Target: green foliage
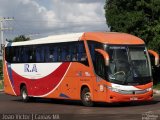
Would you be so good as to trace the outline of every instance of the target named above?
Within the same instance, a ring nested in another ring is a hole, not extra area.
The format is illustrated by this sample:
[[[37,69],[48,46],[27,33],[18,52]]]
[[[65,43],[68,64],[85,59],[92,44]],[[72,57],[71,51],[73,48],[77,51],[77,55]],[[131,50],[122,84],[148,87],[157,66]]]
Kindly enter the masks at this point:
[[[160,14],[159,16],[160,10],[160,0],[106,0],[105,7],[104,6],[105,12],[105,14],[107,23],[110,27],[111,31],[122,32],[124,32],[132,34],[137,36],[143,39],[149,48],[159,51],[160,49]]]
[[[1,91],[4,87],[4,84],[2,80],[0,80],[0,89]]]
[[[0,60],[0,80],[2,80],[3,76],[3,69],[2,60]]]
[[[25,35],[21,35],[19,36],[14,38],[13,42],[14,42],[27,41],[31,39],[28,37],[23,36]]]
[[[159,90],[160,90],[160,84],[156,84],[158,85],[154,85],[153,88]]]

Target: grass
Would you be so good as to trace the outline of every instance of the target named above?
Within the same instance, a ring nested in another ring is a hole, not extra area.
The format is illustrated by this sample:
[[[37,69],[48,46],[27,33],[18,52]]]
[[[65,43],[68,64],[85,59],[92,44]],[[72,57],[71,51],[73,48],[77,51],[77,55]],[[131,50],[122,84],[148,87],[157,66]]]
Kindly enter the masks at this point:
[[[0,90],[3,89],[3,82],[4,81],[0,80]]]
[[[158,84],[153,86],[153,90],[154,89],[160,90],[160,83]]]

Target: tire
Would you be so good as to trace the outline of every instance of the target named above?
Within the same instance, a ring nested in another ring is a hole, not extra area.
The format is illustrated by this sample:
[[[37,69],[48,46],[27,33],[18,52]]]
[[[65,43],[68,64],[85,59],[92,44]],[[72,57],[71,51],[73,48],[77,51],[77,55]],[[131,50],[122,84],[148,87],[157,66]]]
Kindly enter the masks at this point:
[[[21,89],[21,93],[22,101],[24,102],[28,102],[29,100],[28,92],[27,91],[26,86],[23,86]]]
[[[87,87],[85,88],[81,91],[81,100],[84,106],[91,107],[93,106],[93,101],[91,99],[91,95],[90,91]]]

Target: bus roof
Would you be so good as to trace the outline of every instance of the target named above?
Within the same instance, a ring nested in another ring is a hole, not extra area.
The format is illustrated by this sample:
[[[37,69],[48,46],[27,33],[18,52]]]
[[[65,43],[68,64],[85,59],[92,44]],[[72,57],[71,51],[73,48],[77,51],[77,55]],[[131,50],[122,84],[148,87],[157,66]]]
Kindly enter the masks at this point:
[[[83,37],[81,38],[87,40],[91,40],[107,44],[126,44],[128,45],[133,44],[137,44],[135,45],[139,44],[142,45],[140,44],[145,44],[143,40],[133,35],[125,33],[113,32],[86,32],[88,33],[84,33]]]
[[[8,43],[7,46],[17,46],[26,45],[41,44],[53,43],[66,42],[76,41],[80,40],[80,39],[83,34],[84,33],[72,33],[74,34],[69,34],[59,35],[55,35],[42,38],[30,40],[28,41],[18,42]]]
[[[126,44],[128,45],[137,44],[135,45],[140,44],[144,44],[144,41],[141,39],[137,37],[126,33],[110,32],[87,32],[83,33],[75,33],[71,34],[57,35],[47,37],[43,38],[37,39],[21,42],[15,42],[7,44],[7,46],[16,46],[27,45],[40,44],[55,43],[64,42],[68,42],[82,40],[90,40],[100,42],[106,44]]]

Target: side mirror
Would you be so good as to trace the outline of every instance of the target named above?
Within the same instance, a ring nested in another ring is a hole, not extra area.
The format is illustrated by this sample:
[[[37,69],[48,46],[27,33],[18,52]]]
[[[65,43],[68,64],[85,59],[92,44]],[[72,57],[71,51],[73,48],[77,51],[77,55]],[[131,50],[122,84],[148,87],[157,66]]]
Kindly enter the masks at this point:
[[[95,49],[95,51],[99,53],[104,57],[106,67],[107,66],[109,66],[109,55],[106,51],[99,49]]]
[[[156,52],[152,50],[148,50],[149,54],[152,54],[153,55],[155,59],[155,64],[154,62],[155,66],[157,66],[159,65],[159,54]]]

